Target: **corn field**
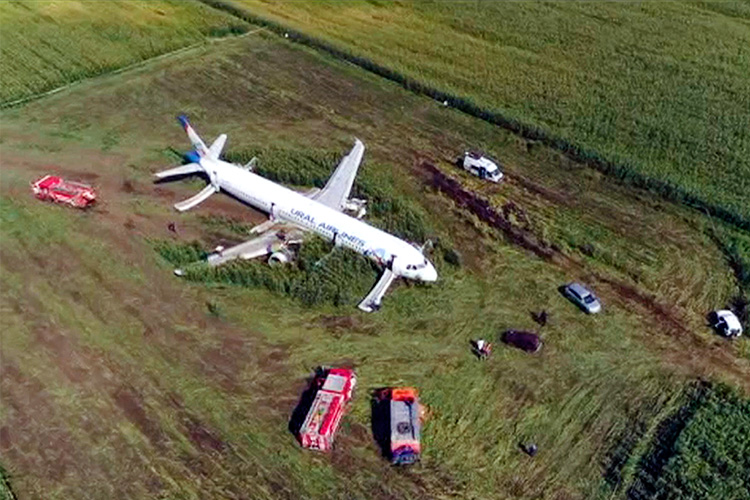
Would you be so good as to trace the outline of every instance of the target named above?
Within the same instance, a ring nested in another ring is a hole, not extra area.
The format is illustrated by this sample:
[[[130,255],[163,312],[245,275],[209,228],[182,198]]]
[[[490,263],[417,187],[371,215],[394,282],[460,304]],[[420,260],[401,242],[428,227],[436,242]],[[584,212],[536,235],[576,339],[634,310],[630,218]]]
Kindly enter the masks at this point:
[[[349,55],[363,67],[378,66],[375,72],[429,95],[437,93],[460,109],[539,138],[592,163],[611,165],[604,169],[618,177],[703,210],[710,206],[711,212],[744,228],[750,223],[750,34],[748,4],[632,3],[424,2],[347,2],[345,7],[332,8],[325,2],[266,3],[254,0],[233,0],[230,4],[260,18],[297,30]]]
[[[163,0],[144,2],[110,1],[102,2],[66,0],[62,1],[0,2],[0,102],[6,103],[53,89],[84,78],[100,74],[205,40],[209,37],[247,31],[246,23],[198,3]]]

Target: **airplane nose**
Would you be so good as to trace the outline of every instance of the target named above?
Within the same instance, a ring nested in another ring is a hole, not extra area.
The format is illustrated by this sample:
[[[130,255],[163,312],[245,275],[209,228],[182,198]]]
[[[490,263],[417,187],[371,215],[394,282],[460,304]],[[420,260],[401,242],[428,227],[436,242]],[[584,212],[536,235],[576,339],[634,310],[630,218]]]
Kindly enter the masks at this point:
[[[426,268],[421,271],[420,278],[421,280],[427,282],[433,282],[437,280],[437,272],[432,264],[428,264]]]

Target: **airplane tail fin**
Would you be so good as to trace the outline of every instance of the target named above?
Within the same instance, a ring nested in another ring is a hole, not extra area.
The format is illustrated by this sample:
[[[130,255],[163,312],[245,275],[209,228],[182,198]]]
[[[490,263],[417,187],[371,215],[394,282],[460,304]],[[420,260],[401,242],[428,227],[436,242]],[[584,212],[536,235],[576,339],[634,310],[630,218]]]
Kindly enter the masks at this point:
[[[205,144],[192,127],[188,119],[185,115],[179,115],[178,121],[186,132],[194,149],[185,155],[190,163],[154,174],[159,179],[164,179],[169,177],[199,173],[206,173],[209,178],[210,184],[197,194],[190,198],[174,205],[175,209],[181,212],[194,207],[206,199],[219,190],[219,185],[216,176],[216,172],[209,172],[201,162],[202,158],[218,159],[227,138],[225,134],[220,135],[208,149]]]
[[[227,134],[222,134],[218,136],[208,149],[208,156],[212,159],[218,159],[223,149],[227,139]]]
[[[204,157],[209,155],[209,151],[204,142],[192,127],[186,115],[180,115],[177,119],[187,134],[195,151],[199,157]]]

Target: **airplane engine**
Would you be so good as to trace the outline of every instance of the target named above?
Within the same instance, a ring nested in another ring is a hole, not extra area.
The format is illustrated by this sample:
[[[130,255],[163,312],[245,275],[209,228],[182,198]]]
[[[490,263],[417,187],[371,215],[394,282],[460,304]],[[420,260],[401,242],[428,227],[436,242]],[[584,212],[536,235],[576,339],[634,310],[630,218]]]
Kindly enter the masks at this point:
[[[291,250],[287,248],[283,248],[283,249],[273,252],[269,257],[268,261],[269,265],[280,265],[287,264],[291,262],[296,258],[295,253]]]
[[[367,212],[366,208],[367,200],[355,198],[351,198],[345,202],[344,206],[344,210],[350,213],[358,219],[362,219]]]

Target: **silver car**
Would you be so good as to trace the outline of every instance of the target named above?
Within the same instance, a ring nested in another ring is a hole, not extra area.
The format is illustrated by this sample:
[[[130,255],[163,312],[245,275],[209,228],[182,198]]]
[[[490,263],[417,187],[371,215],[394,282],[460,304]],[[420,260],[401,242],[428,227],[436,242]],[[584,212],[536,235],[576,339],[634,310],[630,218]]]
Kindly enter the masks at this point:
[[[601,304],[598,298],[589,290],[581,284],[575,282],[564,286],[563,290],[563,294],[587,313],[594,314],[601,311]]]

